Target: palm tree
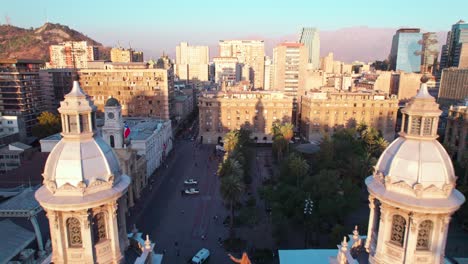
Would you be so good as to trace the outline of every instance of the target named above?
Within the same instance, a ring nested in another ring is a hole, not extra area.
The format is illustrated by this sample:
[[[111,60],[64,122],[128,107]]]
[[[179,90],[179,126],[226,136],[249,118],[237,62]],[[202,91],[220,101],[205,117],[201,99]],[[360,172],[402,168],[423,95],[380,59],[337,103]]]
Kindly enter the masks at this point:
[[[239,131],[237,130],[232,130],[234,131],[229,131],[224,137],[224,148],[228,156],[237,146],[239,141]]]
[[[288,166],[290,170],[291,175],[293,175],[296,179],[296,186],[299,187],[300,181],[307,174],[309,169],[309,165],[305,159],[304,159],[300,156],[296,154],[292,154],[289,159]]]
[[[289,150],[289,143],[292,138],[293,138],[294,134],[294,125],[290,123],[286,123],[282,125],[281,125],[279,129],[281,134],[287,142],[286,149],[288,152]]]
[[[277,156],[277,160],[279,161],[282,159],[284,150],[287,148],[288,142],[282,135],[277,135],[279,136],[274,137],[272,147],[274,152],[276,152]]]
[[[223,161],[219,166],[218,170],[218,174],[221,178],[222,177],[230,175],[234,175],[237,177],[242,178],[243,174],[242,166],[241,165],[239,161],[233,158],[228,158]]]
[[[239,200],[245,190],[245,186],[241,178],[233,174],[227,175],[221,179],[220,193],[225,202],[229,204],[230,210],[230,233],[231,239],[234,235],[234,206]]]

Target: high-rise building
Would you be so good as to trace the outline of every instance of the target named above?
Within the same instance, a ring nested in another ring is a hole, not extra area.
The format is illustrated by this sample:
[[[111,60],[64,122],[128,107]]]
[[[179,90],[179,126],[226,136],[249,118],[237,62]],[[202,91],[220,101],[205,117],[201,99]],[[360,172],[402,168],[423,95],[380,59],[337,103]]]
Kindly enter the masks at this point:
[[[272,88],[274,73],[274,67],[273,62],[267,55],[265,58],[264,83],[264,90],[271,90]]]
[[[434,74],[437,67],[437,61],[439,53],[439,47],[437,38],[437,34],[434,32],[423,33],[422,43],[421,64],[421,68],[420,73],[427,73]]]
[[[240,65],[238,63],[238,59],[235,57],[214,57],[213,60],[215,70],[215,74],[214,76],[215,82],[221,85],[225,83],[232,85],[237,82],[240,81],[241,69]]]
[[[398,72],[391,75],[390,86],[390,94],[396,95],[399,101],[406,102],[417,94],[419,86],[418,85],[423,74],[415,73],[402,72]]]
[[[304,44],[308,52],[308,58],[307,63],[312,64],[312,68],[315,69],[319,69],[320,65],[320,43],[319,32],[317,28],[305,27],[306,28],[302,28],[301,34],[299,40],[300,43]]]
[[[97,47],[88,45],[86,41],[68,41],[62,43],[58,45],[50,45],[49,49],[50,55],[50,68],[77,68],[79,69],[88,67],[87,62],[97,60],[99,59],[99,53]]]
[[[448,32],[446,44],[443,47],[442,52],[440,69],[441,71],[445,68],[452,67],[468,67],[468,58],[466,57],[468,52],[468,46],[464,46],[463,44],[468,42],[468,23],[460,19],[456,24],[452,25],[452,29]]]
[[[228,132],[243,127],[252,131],[252,139],[259,143],[272,143],[272,137],[271,130],[273,122],[291,122],[293,102],[291,97],[286,96],[282,93],[269,91],[250,91],[246,92],[210,92],[202,93],[198,100],[200,122],[199,123],[199,136],[202,143],[212,144],[221,141],[224,135]]]
[[[464,100],[468,95],[468,68],[460,69],[452,67],[453,68],[447,68],[442,71],[442,76],[440,80],[438,99],[439,104],[446,107],[450,105],[455,105],[460,102]]]
[[[37,117],[44,109],[44,92],[40,84],[40,78],[39,71],[44,62],[40,60],[18,59],[0,59],[0,112],[2,116],[18,116],[18,122],[22,123],[19,127],[25,127],[25,131],[20,131],[20,137],[23,141],[27,136],[32,136],[32,127],[37,124]]]
[[[220,40],[219,43],[220,52],[219,57],[234,57],[238,59],[238,63],[243,67],[247,67],[249,70],[249,76],[244,76],[244,78],[250,80],[254,87],[258,89],[263,89],[264,85],[264,68],[265,46],[263,40]]]
[[[47,68],[45,69],[41,69],[39,73],[40,77],[41,87],[45,95],[43,99],[44,110],[49,112],[56,113],[61,101],[65,100],[64,99],[64,95],[70,92],[72,86],[73,80],[73,76],[77,74],[74,69],[70,68],[60,68],[55,69],[51,68]]]
[[[307,62],[308,55],[306,45],[299,43],[282,43],[275,47],[273,51],[274,71],[274,75],[272,89],[282,91],[287,95],[297,97],[297,93],[299,89],[304,89],[306,76]]]
[[[120,263],[123,258],[123,252],[129,244],[126,231],[126,193],[131,181],[129,176],[123,173],[119,166],[118,160],[111,148],[96,134],[95,119],[96,108],[93,103],[81,89],[77,81],[75,81],[71,92],[67,94],[58,111],[61,115],[62,123],[62,138],[49,155],[43,173],[43,186],[36,191],[35,197],[47,213],[49,224],[52,248],[52,256],[50,262],[59,264],[70,263]]]
[[[181,42],[176,48],[175,75],[181,80],[188,80],[209,81],[209,46],[191,46],[186,42]]]
[[[102,111],[106,102],[109,97],[117,98],[122,106],[122,114],[126,116],[153,117],[167,120],[175,117],[173,102],[174,90],[173,69],[155,68],[145,63],[106,63],[101,69],[84,69],[77,72],[80,77],[80,82],[83,88],[93,99],[98,109]],[[157,63],[164,67],[165,61],[160,59]]]
[[[421,58],[418,56],[421,56],[422,48],[421,42],[422,38],[422,34],[418,28],[402,28],[397,31],[393,38],[391,50],[389,58],[390,60],[390,69],[398,71],[398,70],[408,72],[420,72],[421,68]]]
[[[331,52],[329,52],[326,56],[320,59],[320,69],[324,71],[326,73],[333,73],[334,65],[334,54]]]
[[[110,52],[112,62],[119,62],[123,63],[136,62],[143,62],[144,60],[143,56],[143,52],[139,51],[136,51],[132,49],[131,48],[127,49],[120,47],[115,47],[117,48],[112,48]]]

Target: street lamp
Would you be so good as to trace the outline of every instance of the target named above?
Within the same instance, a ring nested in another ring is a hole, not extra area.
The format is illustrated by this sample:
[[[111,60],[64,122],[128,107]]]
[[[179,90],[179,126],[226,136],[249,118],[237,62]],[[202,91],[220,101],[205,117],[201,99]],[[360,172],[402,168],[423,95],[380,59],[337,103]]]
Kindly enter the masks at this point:
[[[305,231],[304,233],[305,237],[304,239],[305,243],[305,247],[307,247],[307,235],[308,231],[306,223],[307,219],[312,215],[313,207],[314,207],[314,203],[309,197],[305,199],[304,204],[304,218],[305,216],[304,223]]]

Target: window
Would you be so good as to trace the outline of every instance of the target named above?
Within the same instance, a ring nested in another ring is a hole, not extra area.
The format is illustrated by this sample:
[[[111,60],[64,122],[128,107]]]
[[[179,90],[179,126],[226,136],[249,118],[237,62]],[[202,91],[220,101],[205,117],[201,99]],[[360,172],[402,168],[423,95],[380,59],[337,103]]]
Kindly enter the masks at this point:
[[[432,125],[432,118],[425,118],[423,126],[423,136],[427,136],[431,135]]]
[[[390,241],[392,243],[402,247],[404,243],[404,238],[406,227],[406,221],[402,216],[398,215],[394,215],[392,221],[392,225]]]
[[[69,124],[69,132],[72,133],[78,133],[77,122],[77,116],[75,115],[70,115],[68,116]]]
[[[88,116],[87,114],[81,114],[79,115],[80,121],[80,128],[81,132],[90,132],[90,128]]]
[[[13,121],[9,120],[8,122],[7,120],[7,124],[13,124]]]
[[[414,116],[413,118],[412,116],[411,129],[410,134],[420,134],[421,123],[422,121],[422,117],[418,116]]]
[[[66,224],[67,228],[68,240],[69,247],[81,247],[82,245],[81,228],[79,220],[76,218],[72,217],[67,219]]]
[[[93,231],[94,243],[98,243],[106,239],[107,239],[106,228],[105,216],[103,212],[96,214],[93,218]]]
[[[424,220],[426,221],[421,222],[418,229],[417,246],[417,250],[429,250],[430,243],[430,239],[432,232],[433,226],[433,222],[429,220]]]

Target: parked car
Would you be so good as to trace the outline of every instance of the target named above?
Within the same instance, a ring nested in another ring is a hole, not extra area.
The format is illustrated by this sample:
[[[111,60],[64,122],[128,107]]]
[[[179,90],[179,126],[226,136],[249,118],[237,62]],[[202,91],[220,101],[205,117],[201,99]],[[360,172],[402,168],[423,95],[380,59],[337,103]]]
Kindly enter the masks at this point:
[[[199,183],[195,180],[193,179],[192,179],[186,179],[184,182],[184,184],[191,185],[195,185]]]
[[[206,262],[210,255],[210,251],[208,249],[204,248],[202,248],[202,249],[198,251],[196,255],[192,258],[192,264],[201,264]]]
[[[199,189],[193,188],[189,188],[191,189],[186,189],[185,192],[185,194],[190,194],[190,195],[194,194],[198,194],[199,193]]]

